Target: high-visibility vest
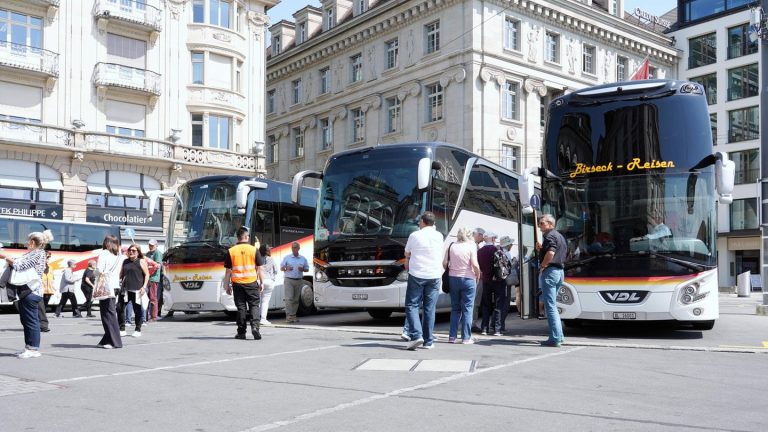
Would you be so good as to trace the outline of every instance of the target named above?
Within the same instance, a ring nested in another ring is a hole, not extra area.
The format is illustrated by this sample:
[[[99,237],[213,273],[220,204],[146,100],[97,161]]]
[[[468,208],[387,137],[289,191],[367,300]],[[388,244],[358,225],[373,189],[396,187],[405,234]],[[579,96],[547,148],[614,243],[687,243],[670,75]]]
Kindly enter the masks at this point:
[[[232,265],[231,272],[231,282],[235,283],[246,284],[257,281],[256,248],[248,243],[240,243],[230,248],[229,253]]]

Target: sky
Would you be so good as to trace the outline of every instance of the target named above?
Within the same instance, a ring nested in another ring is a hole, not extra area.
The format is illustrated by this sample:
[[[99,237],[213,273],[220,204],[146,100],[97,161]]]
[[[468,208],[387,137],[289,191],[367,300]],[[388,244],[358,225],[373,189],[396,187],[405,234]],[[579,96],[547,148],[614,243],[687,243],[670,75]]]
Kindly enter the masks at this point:
[[[320,0],[282,0],[279,4],[268,11],[269,18],[272,24],[276,23],[282,19],[293,20],[292,14],[307,5],[320,6]],[[653,15],[660,16],[677,6],[677,0],[625,0],[624,11],[633,11],[638,7]]]

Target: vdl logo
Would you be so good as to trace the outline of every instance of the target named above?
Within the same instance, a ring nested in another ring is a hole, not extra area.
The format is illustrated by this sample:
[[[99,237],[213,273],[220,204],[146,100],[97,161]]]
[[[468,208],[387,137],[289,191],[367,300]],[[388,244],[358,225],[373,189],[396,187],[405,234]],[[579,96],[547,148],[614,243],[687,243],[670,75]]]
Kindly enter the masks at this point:
[[[600,294],[606,302],[611,303],[617,303],[634,304],[642,302],[648,295],[648,291],[600,291]]]

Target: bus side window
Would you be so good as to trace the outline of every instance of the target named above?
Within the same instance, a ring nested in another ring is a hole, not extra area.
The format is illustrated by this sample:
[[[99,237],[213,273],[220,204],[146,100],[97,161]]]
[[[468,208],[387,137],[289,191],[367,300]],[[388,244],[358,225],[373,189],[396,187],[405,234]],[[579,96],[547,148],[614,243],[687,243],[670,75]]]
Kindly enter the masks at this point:
[[[5,247],[9,247],[16,243],[16,237],[14,229],[14,222],[11,220],[0,220],[0,243]]]

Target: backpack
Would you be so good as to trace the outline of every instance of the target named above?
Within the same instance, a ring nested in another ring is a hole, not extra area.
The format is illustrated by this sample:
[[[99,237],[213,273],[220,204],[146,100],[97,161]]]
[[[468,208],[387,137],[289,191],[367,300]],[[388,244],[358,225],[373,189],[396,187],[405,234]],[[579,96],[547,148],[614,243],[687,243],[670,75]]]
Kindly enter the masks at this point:
[[[497,247],[495,252],[494,252],[492,264],[493,274],[493,281],[505,281],[512,271],[512,265],[505,252],[501,247]]]

